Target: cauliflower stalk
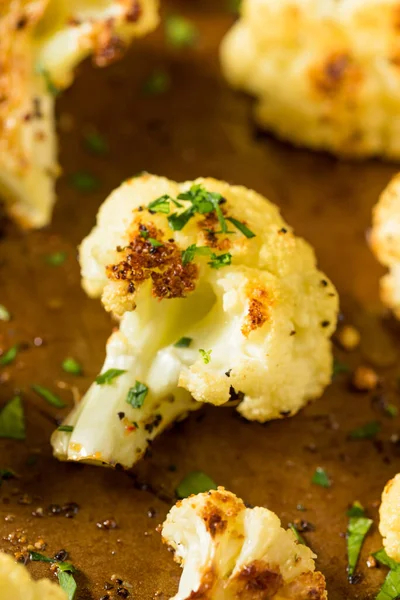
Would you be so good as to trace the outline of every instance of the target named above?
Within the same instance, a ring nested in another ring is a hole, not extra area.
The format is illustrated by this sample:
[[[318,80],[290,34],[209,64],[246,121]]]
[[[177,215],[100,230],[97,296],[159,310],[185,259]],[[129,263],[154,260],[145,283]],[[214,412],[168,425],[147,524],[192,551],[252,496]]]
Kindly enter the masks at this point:
[[[398,33],[399,9],[398,0],[257,0],[242,0],[240,19],[227,34],[221,46],[222,69],[228,81],[233,87],[245,90],[257,99],[255,117],[259,124],[279,137],[302,146],[330,151],[334,154],[359,157],[371,155],[381,155],[396,159],[400,159],[400,83]]]
[[[56,142],[54,118],[54,97],[63,89],[72,83],[75,66],[91,53],[96,64],[102,66],[120,57],[131,38],[143,35],[154,28],[158,22],[157,10],[158,0],[5,0],[0,7],[0,54],[3,60],[0,81],[0,193],[11,215],[23,225],[29,227],[39,227],[48,224],[55,197],[54,186],[59,170],[56,157]]]
[[[67,596],[63,590],[56,584],[46,579],[35,581],[32,580],[27,569],[22,565],[15,562],[12,557],[4,553],[0,553],[0,598],[4,600],[67,600]]]
[[[308,547],[299,543],[291,530],[284,530],[278,517],[266,508],[246,508],[242,500],[220,486],[217,490],[199,494],[178,502],[169,512],[162,527],[163,540],[174,550],[176,560],[183,568],[178,591],[172,600],[185,600],[196,597],[213,600],[227,600],[235,598],[245,598],[251,600],[258,598],[267,598],[273,600],[327,600],[324,576],[315,569],[314,554]]]
[[[382,500],[380,508],[380,520],[379,529],[383,539],[384,547],[388,556],[397,562],[400,562],[400,474],[397,474],[394,478],[387,483],[382,494]]]
[[[384,276],[381,281],[381,296],[382,300],[388,307],[392,309],[396,317],[400,320],[400,174],[394,178],[386,189],[382,194],[378,203],[374,209],[373,218],[373,225],[370,239],[372,248],[375,254],[381,263],[389,269],[389,273]]]
[[[53,437],[54,453],[63,460],[91,460],[130,467],[143,453],[149,440],[180,415],[208,403],[219,405],[234,403],[245,418],[262,422],[295,414],[307,402],[319,396],[330,380],[332,363],[330,336],[335,328],[338,305],[337,295],[332,283],[316,268],[314,252],[305,241],[295,236],[280,215],[277,207],[255,192],[212,179],[204,179],[178,184],[161,177],[146,175],[129,180],[113,192],[100,209],[96,227],[81,245],[80,254],[84,288],[91,297],[101,296],[105,307],[120,319],[120,328],[109,340],[103,374],[112,368],[123,371],[107,385],[94,384],[66,422],[74,431],[56,432]],[[145,398],[135,401],[141,386],[146,386]]]

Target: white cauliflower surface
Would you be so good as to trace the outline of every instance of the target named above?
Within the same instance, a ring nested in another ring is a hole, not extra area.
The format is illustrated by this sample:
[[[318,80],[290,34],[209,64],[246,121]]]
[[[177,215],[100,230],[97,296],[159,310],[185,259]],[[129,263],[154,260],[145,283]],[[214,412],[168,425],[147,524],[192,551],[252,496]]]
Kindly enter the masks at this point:
[[[22,565],[15,562],[11,556],[0,552],[0,600],[67,600],[66,594],[57,584],[45,579],[37,581],[32,580],[27,569]]]
[[[390,270],[381,280],[381,296],[382,300],[388,307],[392,309],[396,317],[400,319],[400,173],[390,183],[381,196],[377,205],[375,206],[373,214],[373,225],[371,233],[370,241],[372,249],[381,263]]]
[[[103,66],[120,57],[132,38],[143,35],[154,28],[158,21],[158,0],[4,0],[0,5],[0,54],[2,61],[0,81],[0,196],[4,199],[11,215],[25,227],[39,227],[48,224],[55,198],[54,187],[58,171],[54,117],[54,96],[73,81],[75,65],[91,54],[96,65]]]
[[[382,494],[382,500],[380,508],[380,520],[379,529],[383,539],[384,548],[389,557],[400,563],[400,474],[397,474],[394,478],[387,483]]]
[[[242,0],[240,18],[226,36],[221,47],[222,69],[228,81],[233,87],[247,91],[257,99],[255,117],[259,124],[279,137],[302,146],[330,151],[335,154],[358,157],[380,155],[395,159],[400,159],[400,48],[398,42],[398,31],[400,19],[398,0]]]
[[[237,598],[252,600],[263,598],[274,600],[325,600],[327,596],[324,576],[315,569],[314,554],[308,547],[299,543],[291,530],[284,530],[278,517],[266,508],[246,508],[243,501],[221,487],[216,490],[196,495],[179,502],[170,510],[162,527],[163,540],[174,550],[176,560],[183,568],[178,592],[173,600],[186,600],[197,597],[212,600],[227,600]]]
[[[330,337],[335,328],[338,306],[337,294],[331,282],[317,269],[313,250],[305,241],[295,236],[274,205],[252,190],[211,179],[202,179],[181,184],[148,174],[129,180],[112,193],[100,209],[96,227],[81,245],[80,254],[84,289],[92,296],[101,296],[106,309],[120,318],[120,328],[109,340],[103,373],[112,368],[124,371],[108,385],[93,384],[86,396],[66,421],[73,432],[56,432],[53,437],[54,452],[60,459],[87,460],[129,466],[142,455],[149,440],[176,417],[207,402],[216,405],[233,402],[245,418],[262,422],[295,414],[303,406],[320,395],[330,380],[332,363]],[[139,393],[140,384],[147,386],[146,396],[140,407],[126,401]]]

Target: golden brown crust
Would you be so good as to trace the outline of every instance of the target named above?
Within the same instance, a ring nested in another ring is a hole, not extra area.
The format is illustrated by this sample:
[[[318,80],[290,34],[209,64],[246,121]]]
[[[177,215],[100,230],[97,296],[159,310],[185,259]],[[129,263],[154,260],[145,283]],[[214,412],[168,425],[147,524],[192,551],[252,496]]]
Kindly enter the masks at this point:
[[[234,578],[232,581],[235,591],[235,598],[246,600],[272,600],[283,585],[283,579],[281,574],[279,568],[271,568],[268,564],[261,560],[256,560],[251,563],[246,565]]]
[[[152,279],[152,295],[157,298],[182,298],[194,290],[198,276],[198,266],[192,262],[183,265],[181,252],[174,240],[163,240],[163,232],[151,224],[146,224],[136,221],[133,226],[128,247],[117,249],[123,257],[119,263],[106,266],[107,278],[119,282],[123,281],[127,283],[127,294],[133,294],[137,287],[147,280]],[[162,245],[154,245],[154,241],[159,243]]]
[[[241,330],[246,337],[253,331],[263,326],[268,319],[269,313],[269,308],[273,302],[269,298],[268,292],[262,288],[255,288],[250,291],[251,295],[249,302],[249,307],[244,324]]]
[[[301,575],[292,582],[281,589],[279,597],[286,600],[326,600],[327,598],[326,585],[325,578],[321,572],[317,571],[313,572],[308,572]]]
[[[349,52],[344,51],[342,52],[335,52],[326,57],[324,61],[310,70],[310,76],[313,88],[319,93],[325,96],[336,97],[344,93],[349,100],[353,95],[355,99],[362,81],[362,74],[353,61]]]

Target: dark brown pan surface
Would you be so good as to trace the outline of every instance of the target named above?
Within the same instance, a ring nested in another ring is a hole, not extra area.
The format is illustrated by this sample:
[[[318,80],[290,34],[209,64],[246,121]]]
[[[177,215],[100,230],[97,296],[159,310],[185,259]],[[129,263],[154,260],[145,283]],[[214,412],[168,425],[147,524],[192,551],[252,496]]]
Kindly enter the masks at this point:
[[[0,441],[0,468],[12,467],[22,478],[4,483],[0,489],[0,548],[10,551],[13,547],[7,536],[23,529],[29,542],[43,538],[48,556],[64,548],[80,571],[78,600],[102,598],[105,584],[114,573],[132,584],[131,598],[148,600],[160,591],[166,599],[175,591],[180,572],[155,531],[173,502],[174,487],[187,472],[200,469],[250,503],[269,507],[280,516],[284,524],[302,517],[315,526],[315,531],[303,534],[318,556],[318,567],[326,575],[330,600],[373,599],[385,573],[383,569],[366,569],[366,557],[382,545],[377,528],[377,505],[384,483],[400,469],[399,450],[392,437],[399,431],[399,418],[389,419],[381,414],[371,395],[350,392],[347,375],[341,375],[320,400],[292,419],[263,426],[244,422],[230,409],[205,409],[163,435],[153,446],[152,456],[138,465],[133,474],[58,462],[52,458],[48,439],[54,426],[52,418],[66,415],[66,411],[53,409],[29,390],[34,382],[56,390],[56,381],[76,385],[82,394],[102,365],[105,342],[112,325],[98,302],[87,299],[81,289],[75,247],[92,227],[99,204],[122,180],[142,170],[181,180],[210,175],[256,189],[280,205],[286,219],[315,246],[320,264],[338,287],[344,317],[362,332],[361,351],[347,355],[336,348],[336,355],[352,368],[364,361],[378,367],[391,401],[400,406],[400,397],[393,388],[399,370],[399,328],[384,315],[378,296],[378,279],[383,272],[368,249],[366,239],[372,206],[397,167],[372,161],[361,164],[340,163],[327,156],[295,150],[257,133],[251,123],[251,101],[227,88],[219,74],[217,52],[220,39],[233,21],[222,0],[166,2],[167,6],[195,20],[201,34],[196,48],[182,51],[166,47],[161,30],[136,44],[126,59],[103,72],[84,65],[74,86],[60,100],[58,109],[63,125],[60,160],[65,173],[58,184],[59,198],[52,226],[46,231],[23,234],[7,224],[0,245],[0,300],[13,314],[12,322],[0,325],[0,348],[7,348],[16,343],[27,343],[15,364],[0,371],[0,403],[7,401],[17,389],[23,391],[28,433],[26,442]],[[351,586],[347,581],[345,543],[346,509],[355,499],[361,502],[375,522],[359,563],[360,582]],[[106,157],[92,157],[82,146],[82,132],[92,124],[107,137],[112,152]],[[158,96],[144,95],[140,89],[156,69],[170,73],[171,90]],[[98,192],[83,194],[69,185],[69,175],[81,170],[94,173],[102,184]],[[347,441],[348,432],[372,420],[380,420],[383,425],[377,441]],[[48,506],[75,502],[81,507],[74,519],[47,515]],[[85,377],[66,375],[60,367],[65,356],[74,356],[84,365]],[[324,467],[333,481],[330,490],[310,484],[316,466]],[[47,266],[44,256],[59,249],[68,253],[66,263],[58,267]],[[118,523],[116,530],[99,529],[96,524],[112,517]],[[35,564],[29,567],[36,575],[49,575],[47,565]],[[58,390],[64,400],[73,404],[70,390]],[[45,517],[31,516],[38,506],[44,508]],[[73,129],[65,131],[70,115],[74,115]],[[307,512],[298,512],[296,505],[303,504]]]

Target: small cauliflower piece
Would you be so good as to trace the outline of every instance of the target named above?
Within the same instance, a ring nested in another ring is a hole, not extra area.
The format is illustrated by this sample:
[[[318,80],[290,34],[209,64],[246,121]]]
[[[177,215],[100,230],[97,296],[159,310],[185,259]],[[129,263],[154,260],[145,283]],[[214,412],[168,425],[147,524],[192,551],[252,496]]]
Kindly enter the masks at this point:
[[[3,0],[0,7],[0,54],[2,61],[0,80],[0,196],[5,199],[9,213],[24,227],[40,227],[48,224],[55,198],[54,186],[58,171],[54,115],[54,95],[72,83],[76,65],[91,53],[96,65],[103,66],[120,57],[131,39],[151,31],[158,22],[158,0]]]
[[[380,508],[380,520],[379,529],[383,539],[383,545],[389,557],[400,563],[400,474],[397,474],[394,478],[387,483],[382,494],[382,500]]]
[[[398,31],[400,20],[399,2],[393,0],[242,0],[240,19],[227,34],[221,46],[222,70],[227,80],[233,87],[247,91],[257,99],[255,117],[260,126],[295,144],[350,157],[361,157],[379,155],[395,159],[400,159],[400,81]]]
[[[174,551],[176,560],[183,568],[178,592],[172,600],[186,600],[197,597],[209,600],[227,600],[237,598],[248,600],[264,599],[275,600],[327,600],[327,595],[324,576],[315,569],[314,561],[316,557],[308,547],[299,543],[291,530],[284,530],[278,517],[268,509],[259,507],[246,508],[242,500],[220,486],[217,490],[191,496],[179,502],[170,510],[162,527],[162,538]]]
[[[126,182],[113,192],[100,209],[96,227],[81,245],[80,254],[84,288],[91,297],[102,297],[105,307],[120,319],[120,329],[110,337],[103,373],[111,368],[125,370],[108,386],[94,385],[65,423],[74,427],[72,433],[56,432],[53,437],[54,453],[63,460],[88,460],[130,466],[143,454],[148,440],[179,415],[207,403],[220,405],[235,401],[238,410],[245,418],[262,422],[291,415],[321,394],[331,378],[332,360],[330,337],[335,328],[339,301],[335,288],[317,268],[313,251],[305,241],[295,236],[274,205],[253,191],[212,179],[202,179],[181,184],[148,174]],[[148,387],[148,393],[142,406],[134,408],[127,401],[129,391],[137,382]]]
[[[397,318],[400,319],[400,173],[392,179],[392,180],[382,194],[378,203],[374,208],[373,217],[373,225],[370,238],[371,247],[377,258],[384,266],[388,267],[389,271],[381,280],[381,296],[382,300],[394,313]]]
[[[68,600],[65,592],[56,584],[46,579],[35,581],[32,580],[27,569],[22,565],[15,562],[12,557],[4,553],[0,552],[0,598],[3,600]]]

